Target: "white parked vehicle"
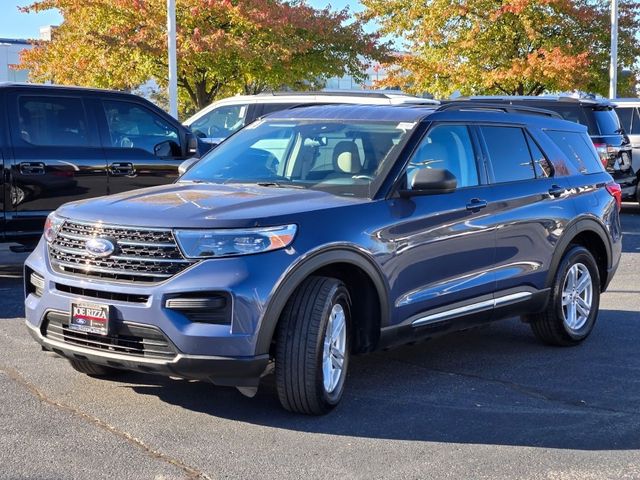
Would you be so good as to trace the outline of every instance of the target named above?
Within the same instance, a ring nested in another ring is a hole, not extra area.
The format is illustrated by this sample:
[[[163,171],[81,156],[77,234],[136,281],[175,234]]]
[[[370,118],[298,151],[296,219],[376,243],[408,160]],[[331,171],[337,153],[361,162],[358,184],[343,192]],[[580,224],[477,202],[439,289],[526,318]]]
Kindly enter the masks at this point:
[[[184,124],[192,130],[203,141],[216,145],[233,133],[256,119],[273,112],[304,105],[341,104],[395,105],[404,104],[415,104],[438,105],[438,101],[409,95],[395,91],[379,91],[332,91],[310,92],[280,92],[252,95],[230,97],[213,103],[188,119]]]

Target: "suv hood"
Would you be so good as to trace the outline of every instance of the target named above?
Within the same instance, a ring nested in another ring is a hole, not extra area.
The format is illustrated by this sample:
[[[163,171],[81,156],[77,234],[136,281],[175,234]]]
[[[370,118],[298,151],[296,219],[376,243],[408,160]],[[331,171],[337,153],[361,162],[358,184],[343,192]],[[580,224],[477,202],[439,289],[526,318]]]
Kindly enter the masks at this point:
[[[201,184],[177,183],[138,190],[66,204],[57,211],[59,215],[76,220],[130,226],[184,228],[239,228],[277,224],[283,216],[368,202],[368,199],[337,196],[329,193],[314,190],[244,185]]]

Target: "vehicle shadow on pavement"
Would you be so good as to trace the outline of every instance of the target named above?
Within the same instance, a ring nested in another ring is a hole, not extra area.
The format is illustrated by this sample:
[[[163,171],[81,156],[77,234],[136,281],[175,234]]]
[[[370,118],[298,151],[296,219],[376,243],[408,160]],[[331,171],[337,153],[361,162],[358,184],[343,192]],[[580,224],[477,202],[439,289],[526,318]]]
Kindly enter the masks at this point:
[[[640,449],[640,357],[637,353],[637,340],[640,329],[640,312],[603,310],[593,336],[582,345],[574,348],[547,347],[536,341],[527,326],[514,319],[417,345],[354,358],[347,391],[340,406],[326,417],[308,417],[288,413],[279,407],[273,376],[265,378],[257,396],[251,400],[242,396],[234,389],[218,387],[202,382],[191,382],[134,374],[118,378],[139,394],[156,396],[165,402],[201,413],[251,424],[305,432],[395,440],[507,445],[586,450],[623,450]]]

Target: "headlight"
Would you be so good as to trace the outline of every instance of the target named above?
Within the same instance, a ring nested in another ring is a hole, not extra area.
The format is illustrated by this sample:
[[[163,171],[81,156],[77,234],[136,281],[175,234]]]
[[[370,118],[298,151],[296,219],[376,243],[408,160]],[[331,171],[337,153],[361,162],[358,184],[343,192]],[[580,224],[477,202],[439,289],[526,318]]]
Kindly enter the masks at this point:
[[[46,220],[44,228],[44,236],[47,242],[51,243],[54,239],[58,231],[64,222],[65,220],[55,215],[55,211],[54,213],[49,214]]]
[[[297,228],[295,224],[282,226],[260,228],[238,229],[199,230],[178,230],[174,232],[179,245],[186,257],[191,258],[203,258],[260,253],[288,247],[293,242]]]

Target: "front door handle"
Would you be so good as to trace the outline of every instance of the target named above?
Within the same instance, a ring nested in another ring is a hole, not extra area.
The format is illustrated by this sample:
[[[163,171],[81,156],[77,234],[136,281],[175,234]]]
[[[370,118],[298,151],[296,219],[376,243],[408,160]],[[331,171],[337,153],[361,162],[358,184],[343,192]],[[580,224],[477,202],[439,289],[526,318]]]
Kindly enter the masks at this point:
[[[19,172],[24,175],[45,175],[45,164],[42,162],[21,162],[19,165]]]
[[[133,176],[135,173],[135,169],[133,164],[128,162],[116,162],[109,165],[109,170],[112,176]]]
[[[558,185],[552,185],[548,192],[551,196],[555,198],[559,197],[565,193],[567,189]]]
[[[478,198],[474,198],[470,200],[470,202],[466,204],[466,209],[474,212],[486,207],[487,205],[487,201]]]

